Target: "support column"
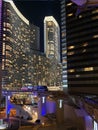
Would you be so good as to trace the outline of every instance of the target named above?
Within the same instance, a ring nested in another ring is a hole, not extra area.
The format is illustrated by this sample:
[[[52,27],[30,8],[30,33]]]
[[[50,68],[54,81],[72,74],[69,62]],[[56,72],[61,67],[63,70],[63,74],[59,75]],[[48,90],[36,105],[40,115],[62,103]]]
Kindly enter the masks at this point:
[[[57,124],[61,124],[64,123],[64,103],[62,99],[58,99],[57,101],[56,99],[56,118]]]

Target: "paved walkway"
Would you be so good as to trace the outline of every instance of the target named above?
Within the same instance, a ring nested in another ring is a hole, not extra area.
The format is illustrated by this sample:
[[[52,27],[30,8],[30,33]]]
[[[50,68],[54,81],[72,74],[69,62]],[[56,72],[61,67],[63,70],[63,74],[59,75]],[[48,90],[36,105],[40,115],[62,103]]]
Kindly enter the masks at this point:
[[[11,117],[8,119],[3,119],[5,120],[3,121],[8,123],[8,127],[7,130],[18,130],[19,126],[23,126],[26,125],[24,126],[28,125],[26,126],[30,125],[28,126],[32,125],[33,127],[34,124],[28,120],[20,119],[15,117]]]

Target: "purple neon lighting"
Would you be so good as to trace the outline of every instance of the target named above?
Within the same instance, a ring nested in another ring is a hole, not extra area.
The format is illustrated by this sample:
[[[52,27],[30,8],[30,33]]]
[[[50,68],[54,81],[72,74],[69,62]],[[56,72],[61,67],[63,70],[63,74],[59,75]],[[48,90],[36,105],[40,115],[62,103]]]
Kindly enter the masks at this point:
[[[85,4],[89,4],[87,5],[92,4],[93,5],[98,4],[98,0],[70,0],[79,6],[81,6]]]
[[[80,6],[84,5],[87,1],[88,0],[71,0],[71,1]]]
[[[2,0],[0,0],[0,43],[1,41],[1,29],[2,17]]]

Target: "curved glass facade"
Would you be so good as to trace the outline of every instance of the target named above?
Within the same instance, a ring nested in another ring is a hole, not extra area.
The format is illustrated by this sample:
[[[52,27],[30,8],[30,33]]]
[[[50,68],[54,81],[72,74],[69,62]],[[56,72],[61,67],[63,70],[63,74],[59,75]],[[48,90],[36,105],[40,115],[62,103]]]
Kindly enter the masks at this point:
[[[44,54],[39,51],[40,48],[39,43],[39,28],[36,26],[28,23],[30,22],[21,14],[12,1],[5,0],[4,2],[3,0],[3,28],[2,55],[2,85],[3,89],[11,90],[15,89],[19,89],[26,84],[30,83],[31,84],[35,86],[38,85],[54,86],[55,85],[60,86],[61,84],[61,65],[57,64],[56,65],[56,61],[48,59]],[[53,64],[55,61],[55,67]]]

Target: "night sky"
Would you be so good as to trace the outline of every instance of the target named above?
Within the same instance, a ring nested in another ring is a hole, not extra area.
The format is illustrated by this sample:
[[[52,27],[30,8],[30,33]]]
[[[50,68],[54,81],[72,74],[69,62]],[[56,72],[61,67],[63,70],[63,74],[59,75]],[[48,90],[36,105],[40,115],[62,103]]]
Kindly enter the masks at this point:
[[[52,16],[50,15],[54,16],[54,17],[57,21],[59,24],[60,26],[60,5],[59,0],[14,0],[14,4],[15,3],[17,7],[20,11],[30,22],[31,23],[32,23],[37,26],[40,27],[40,39],[41,51],[45,50],[44,49],[44,39],[43,41],[44,37],[43,31],[44,27],[44,17],[47,16]]]

